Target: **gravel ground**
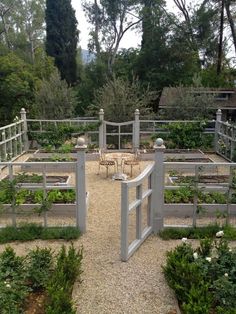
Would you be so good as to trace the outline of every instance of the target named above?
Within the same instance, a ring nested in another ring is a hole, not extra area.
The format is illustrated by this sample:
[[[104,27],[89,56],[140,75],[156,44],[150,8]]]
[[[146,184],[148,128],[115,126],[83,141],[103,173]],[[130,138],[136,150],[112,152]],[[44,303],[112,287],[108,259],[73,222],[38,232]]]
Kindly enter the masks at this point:
[[[161,270],[161,266],[165,260],[165,252],[172,247],[176,246],[176,241],[166,242],[162,241],[154,236],[149,237],[137,252],[125,263],[120,261],[120,182],[105,178],[105,172],[101,172],[99,176],[95,174],[97,165],[91,161],[87,170],[87,177],[88,189],[90,192],[90,206],[88,214],[88,232],[80,239],[84,247],[84,261],[83,265],[84,272],[82,276],[83,283],[74,288],[74,297],[77,307],[77,313],[158,313],[162,314],[169,313],[177,313],[177,305],[175,297],[168,287],[166,283]],[[142,163],[142,169],[148,163]]]
[[[82,283],[77,282],[74,287],[73,296],[76,307],[78,313],[149,313],[171,314],[178,313],[178,306],[173,293],[166,284],[161,267],[165,261],[165,257],[166,251],[176,246],[181,241],[171,241],[165,242],[154,236],[150,236],[129,261],[125,263],[120,261],[120,182],[111,180],[111,178],[105,178],[105,169],[102,169],[100,175],[97,175],[98,166],[96,161],[88,161],[86,164],[86,171],[87,189],[90,194],[90,204],[88,212],[88,220],[87,233],[78,240],[74,241],[75,247],[84,247],[84,251]],[[32,248],[45,246],[50,247],[56,252],[65,241],[44,241],[38,240],[25,243],[12,243],[11,245],[16,251],[20,255],[27,253]],[[0,251],[1,253],[7,245],[0,245]],[[148,162],[142,162],[141,168],[144,169]],[[135,169],[134,175],[138,174],[138,169]]]
[[[96,175],[98,166],[96,161],[88,161],[86,164],[86,171],[87,189],[90,194],[90,204],[88,212],[87,229],[87,233],[78,240],[74,242],[75,247],[84,247],[84,251],[82,283],[77,282],[74,287],[73,296],[78,314],[113,313],[143,313],[170,314],[179,313],[177,302],[173,293],[169,288],[164,278],[161,266],[165,263],[166,256],[166,252],[177,245],[182,241],[163,241],[155,236],[150,236],[133,256],[125,263],[120,261],[120,181],[111,181],[111,178],[105,178],[105,168],[101,171],[100,175]],[[15,243],[11,244],[18,254],[25,254],[28,250],[37,246],[41,247],[45,246],[50,247],[56,252],[65,241],[40,241],[38,240],[26,243]],[[140,165],[143,170],[149,162],[145,161]],[[4,250],[5,245],[0,245],[0,252]],[[138,173],[135,169],[134,176]]]

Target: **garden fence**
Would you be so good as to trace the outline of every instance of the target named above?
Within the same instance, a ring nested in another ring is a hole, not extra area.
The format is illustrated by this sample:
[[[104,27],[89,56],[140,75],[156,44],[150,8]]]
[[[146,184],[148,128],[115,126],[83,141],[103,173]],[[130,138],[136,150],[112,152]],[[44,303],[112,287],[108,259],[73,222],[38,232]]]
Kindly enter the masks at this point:
[[[216,126],[215,129],[215,152],[217,153],[229,161],[236,161],[236,126],[232,123],[222,121],[222,113],[220,109],[217,112]]]
[[[86,190],[85,173],[85,154],[86,146],[83,141],[76,146],[77,152],[77,162],[58,162],[56,167],[64,169],[69,166],[71,169],[74,164],[72,176],[74,176],[74,182],[66,184],[51,183],[47,182],[47,176],[50,176],[49,167],[55,165],[55,162],[0,162],[1,172],[1,184],[4,180],[5,177],[7,185],[2,187],[7,191],[1,190],[2,196],[10,195],[11,204],[1,204],[1,226],[7,225],[11,221],[12,225],[14,226],[18,225],[18,223],[26,220],[32,222],[30,217],[34,217],[37,221],[41,220],[37,216],[37,208],[42,207],[42,213],[43,225],[46,227],[50,225],[50,221],[55,222],[60,217],[59,225],[64,227],[65,223],[64,218],[71,217],[70,221],[74,221],[74,225],[78,227],[82,233],[86,232],[86,220],[89,194]],[[41,166],[41,172],[42,178],[41,182],[36,184],[31,182],[26,183],[22,182],[16,182],[16,177],[18,172],[31,167],[34,165]],[[50,208],[46,208],[48,199],[47,198],[47,193],[52,190],[59,192],[59,197],[61,192],[62,191],[75,190],[75,197],[70,204],[53,204]],[[26,194],[21,196],[24,197],[30,191],[39,191],[43,193],[43,199],[40,195],[38,204],[26,204],[22,203],[22,199],[17,199],[17,191],[24,190]]]
[[[16,117],[14,122],[6,126],[0,128],[0,162],[3,161],[12,160],[28,150],[28,145],[27,147],[28,142],[27,137],[27,132],[26,113],[24,109],[22,109],[21,112],[21,120],[20,118]]]
[[[103,109],[100,110],[98,119],[93,118],[81,119],[45,120],[35,119],[27,119],[26,112],[22,107],[21,113],[21,118],[13,123],[4,127],[0,128],[0,161],[5,161],[12,160],[28,150],[31,145],[35,148],[34,142],[35,135],[53,131],[53,130],[62,128],[71,127],[73,138],[84,133],[87,135],[87,144],[92,144],[102,149],[116,149],[123,150],[130,149],[135,150],[139,148],[141,144],[157,134],[160,135],[168,133],[168,124],[175,122],[176,123],[198,122],[196,121],[192,121],[180,120],[176,121],[168,120],[140,120],[138,108],[135,111],[134,116],[134,120],[126,122],[120,123],[109,122],[104,120],[104,113]],[[215,121],[209,121],[206,126],[204,132],[206,133],[215,134]]]
[[[155,155],[154,164],[149,166],[136,178],[130,181],[122,182],[121,197],[121,259],[126,262],[128,259],[152,232],[157,233],[162,229],[166,227],[179,227],[202,226],[214,222],[226,223],[236,225],[236,163],[180,162],[164,162],[164,157],[165,147],[162,140],[158,139],[154,147],[155,151]],[[189,177],[192,179],[182,184],[174,183],[177,175],[185,179]],[[172,194],[167,198],[169,191],[179,191],[176,195]]]

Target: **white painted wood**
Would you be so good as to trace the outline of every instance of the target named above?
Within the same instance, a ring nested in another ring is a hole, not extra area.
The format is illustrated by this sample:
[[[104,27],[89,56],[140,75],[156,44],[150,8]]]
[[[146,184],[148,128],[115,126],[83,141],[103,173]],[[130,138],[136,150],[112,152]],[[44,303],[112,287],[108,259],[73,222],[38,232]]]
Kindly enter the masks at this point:
[[[86,156],[85,151],[87,147],[83,138],[78,138],[77,144],[75,147],[77,150],[77,157],[76,178],[76,190],[78,209],[77,208],[76,224],[79,228],[81,232],[81,233],[85,233],[87,224],[86,225],[87,216],[86,195],[86,185],[85,170],[85,166]]]

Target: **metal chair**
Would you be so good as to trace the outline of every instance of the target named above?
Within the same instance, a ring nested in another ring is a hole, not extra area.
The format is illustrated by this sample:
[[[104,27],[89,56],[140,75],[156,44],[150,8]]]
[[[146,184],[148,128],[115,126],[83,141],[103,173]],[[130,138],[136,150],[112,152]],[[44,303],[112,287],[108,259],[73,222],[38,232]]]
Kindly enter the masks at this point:
[[[139,171],[141,171],[139,156],[140,152],[137,150],[134,155],[131,159],[124,160],[123,163],[123,173],[125,173],[125,166],[130,166],[130,175],[132,178],[133,172],[133,167],[139,167]]]
[[[99,175],[100,171],[100,167],[102,166],[106,167],[106,179],[108,176],[109,170],[109,166],[110,167],[114,166],[114,172],[116,172],[116,162],[113,160],[106,159],[104,152],[101,150],[99,150],[99,157],[98,172]]]

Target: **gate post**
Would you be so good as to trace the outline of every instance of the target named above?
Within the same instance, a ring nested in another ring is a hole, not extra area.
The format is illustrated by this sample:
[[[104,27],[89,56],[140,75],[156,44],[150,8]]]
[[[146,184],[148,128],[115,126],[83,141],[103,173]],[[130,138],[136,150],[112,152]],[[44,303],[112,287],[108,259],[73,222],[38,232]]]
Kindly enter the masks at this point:
[[[101,149],[101,150],[105,148],[105,143],[104,138],[106,138],[106,134],[103,133],[105,133],[104,116],[104,110],[102,109],[100,109],[99,114],[99,119],[100,123],[99,130],[99,149]]]
[[[80,137],[77,140],[77,145],[74,147],[77,151],[76,175],[76,226],[80,229],[81,233],[85,233],[86,231],[86,219],[87,215],[86,192],[85,168],[85,163],[86,159],[85,152],[87,145],[85,145],[85,141],[84,138]]]
[[[133,147],[135,151],[139,149],[140,143],[140,123],[139,116],[140,114],[139,109],[136,109],[135,112],[135,117],[133,131]]]
[[[215,136],[214,140],[215,152],[219,152],[218,136],[218,132],[220,131],[220,126],[219,122],[221,122],[222,117],[222,113],[221,109],[218,109],[216,113],[215,129]]]
[[[156,234],[161,230],[163,229],[164,225],[164,186],[165,182],[164,159],[164,152],[166,148],[165,147],[163,139],[159,138],[158,138],[155,143],[154,147],[155,151],[155,162],[153,176],[153,186],[152,207],[153,213],[152,222],[153,230],[154,234]]]
[[[28,130],[27,125],[26,112],[24,108],[21,108],[20,115],[21,113],[21,120],[23,120],[23,135],[24,147],[24,151],[28,151],[29,146],[28,139],[28,133],[27,135]]]

